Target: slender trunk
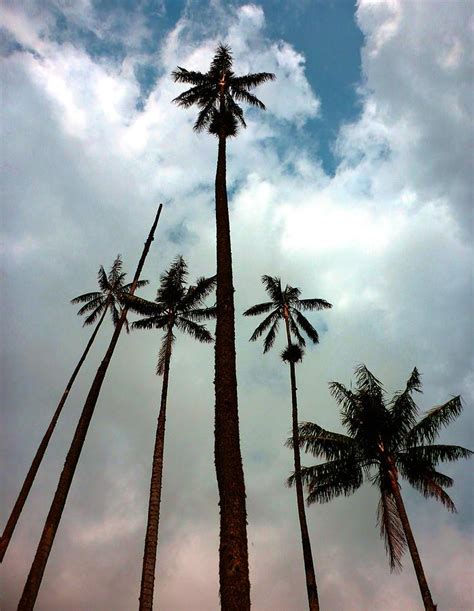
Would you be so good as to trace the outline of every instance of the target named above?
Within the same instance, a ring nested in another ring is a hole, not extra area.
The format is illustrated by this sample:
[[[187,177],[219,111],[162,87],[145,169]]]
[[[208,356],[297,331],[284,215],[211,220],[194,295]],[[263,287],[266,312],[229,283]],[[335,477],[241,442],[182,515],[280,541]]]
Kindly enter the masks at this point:
[[[219,138],[218,159],[215,186],[217,250],[217,312],[215,354],[215,463],[220,503],[220,533],[219,568],[221,608],[227,611],[246,611],[250,609],[250,589],[248,559],[245,483],[240,449],[235,347],[234,308],[230,230],[226,185],[226,138],[222,134]]]
[[[169,327],[168,332],[166,352],[163,375],[160,410],[158,420],[153,458],[149,500],[148,516],[142,570],[139,606],[139,611],[151,611],[153,607],[154,579],[155,575],[156,556],[158,541],[159,518],[161,498],[163,463],[168,385],[171,354],[171,338],[172,328]]]
[[[0,541],[0,563],[2,562],[15,528],[24,506],[44,456],[50,440],[67,398],[82,365],[93,343],[107,312],[106,307],[91,336],[79,361],[75,368],[59,402],[44,436],[38,448],[6,525]]]
[[[290,361],[291,397],[292,395],[292,433],[294,460],[296,494],[304,562],[308,600],[308,604],[310,611],[319,611],[319,601],[310,540],[305,511],[303,488],[301,478],[301,466],[298,421],[297,396],[295,365],[293,361]],[[285,323],[287,336],[288,348],[291,346],[291,337],[288,316],[285,314]]]
[[[400,491],[398,480],[397,472],[392,460],[389,457],[389,474],[391,490],[394,497],[398,512],[404,531],[408,547],[413,563],[420,590],[424,605],[426,611],[436,611],[436,606],[433,601],[428,585],[417,547],[415,541],[408,518]]]
[[[86,436],[100,392],[103,381],[127,314],[127,306],[122,311],[104,358],[99,367],[85,402],[59,481],[54,498],[51,505],[32,565],[18,607],[18,611],[24,611],[33,609],[58,527]],[[145,260],[154,237],[154,233],[158,222],[162,207],[161,203],[143,250],[129,294],[134,294]]]

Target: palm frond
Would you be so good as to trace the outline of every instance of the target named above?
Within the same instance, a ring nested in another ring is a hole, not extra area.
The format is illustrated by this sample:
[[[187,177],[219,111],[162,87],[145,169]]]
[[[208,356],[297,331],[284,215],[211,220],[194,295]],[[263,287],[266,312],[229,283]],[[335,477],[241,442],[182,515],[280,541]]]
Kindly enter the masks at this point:
[[[245,88],[246,89],[252,89],[266,82],[275,80],[276,78],[275,74],[266,72],[259,73],[252,73],[239,77],[235,77],[231,80],[231,84],[232,88],[239,89]]]
[[[158,356],[158,359],[156,369],[156,375],[163,375],[165,368],[167,358],[171,358],[172,347],[176,338],[170,329],[163,337]]]
[[[340,459],[331,461],[310,467],[301,467],[301,477],[302,483],[306,486],[308,494],[307,499],[307,504],[312,504],[315,502],[325,503],[341,495],[348,496],[354,493],[363,484],[363,474],[361,466],[354,460],[348,459]],[[295,480],[295,472],[288,479],[288,485],[293,485]]]
[[[186,312],[186,316],[192,320],[197,321],[210,320],[214,320],[217,315],[217,306],[209,306],[211,307],[199,308],[194,308]]]
[[[310,311],[328,309],[332,308],[332,304],[323,299],[319,299],[313,298],[315,299],[301,299],[295,304],[295,308],[301,309],[305,311]]]
[[[165,311],[163,304],[150,301],[132,294],[124,293],[120,297],[120,301],[130,310],[140,315],[150,317],[155,316],[163,316]]]
[[[213,96],[201,110],[198,115],[193,127],[194,131],[199,132],[209,129],[214,117],[215,105],[216,101]]]
[[[383,386],[379,380],[372,374],[364,364],[360,364],[355,368],[355,372],[357,383],[357,389],[377,398],[382,397],[383,393],[384,393]]]
[[[81,316],[86,313],[97,308],[101,309],[107,306],[107,300],[100,292],[98,297],[90,301],[84,305],[78,310],[77,315]]]
[[[188,312],[194,309],[203,303],[206,298],[214,291],[216,284],[217,276],[216,275],[207,278],[203,277],[198,278],[195,285],[189,286],[180,306],[180,310]]]
[[[293,333],[296,339],[299,346],[301,347],[305,347],[306,343],[304,338],[301,334],[297,325],[293,317],[290,312],[288,319],[289,317],[289,324],[291,332]]]
[[[162,314],[164,315],[152,316],[143,318],[133,322],[131,325],[132,330],[139,329],[161,329],[165,328],[169,321],[169,316],[166,314]]]
[[[105,303],[105,302],[101,304],[95,309],[93,311],[88,317],[86,317],[83,323],[83,326],[87,326],[91,325],[96,322],[100,315],[104,312],[104,308],[107,307]]]
[[[296,319],[296,321],[310,339],[315,344],[319,343],[319,336],[316,330],[308,320],[301,312],[294,308],[292,308],[292,313]]]
[[[389,557],[391,571],[399,572],[402,568],[401,560],[407,544],[404,532],[395,501],[394,497],[388,490],[382,489],[377,512],[377,520],[380,530],[380,534],[384,541],[386,551]]]
[[[245,316],[253,316],[263,314],[268,312],[275,307],[275,303],[273,302],[266,302],[259,304],[257,304],[246,310],[243,314]]]
[[[237,86],[237,87],[231,82],[231,93],[237,100],[245,102],[250,105],[256,107],[260,108],[262,110],[266,110],[265,105],[254,95],[242,88]]]
[[[390,410],[393,424],[392,428],[399,444],[405,437],[407,433],[416,423],[416,418],[418,409],[412,397],[412,392],[421,392],[421,378],[416,366],[412,372],[408,380],[404,391],[396,393],[391,401]]]
[[[275,317],[274,321],[264,341],[264,353],[268,352],[272,347],[275,341],[279,326],[280,319],[277,317]]]
[[[280,314],[278,310],[275,310],[269,314],[257,327],[254,331],[249,341],[256,341],[266,330],[279,316]]]
[[[315,423],[309,422],[301,422],[298,427],[300,446],[305,452],[310,453],[317,458],[323,458],[329,461],[355,455],[358,450],[358,443],[352,438],[343,434],[335,433],[324,429]],[[286,442],[285,446],[293,448],[293,439],[291,436]]]
[[[276,277],[272,277],[267,275],[263,275],[261,279],[267,293],[275,304],[283,304],[282,295],[281,282],[280,278]]]
[[[100,288],[102,292],[106,293],[110,291],[111,289],[107,276],[107,275],[103,267],[104,266],[100,266],[98,273],[98,283]]]
[[[438,445],[430,445],[410,446],[406,451],[406,457],[427,461],[434,466],[440,462],[447,462],[470,458],[474,452],[461,446],[447,445]]]
[[[150,281],[146,280],[138,280],[136,287],[138,289],[148,285]],[[133,283],[134,282],[132,282],[123,286],[121,290],[123,292],[129,293],[132,287]]]
[[[197,323],[185,317],[180,316],[176,319],[175,323],[178,329],[190,335],[195,339],[201,342],[205,343],[209,343],[213,342],[213,337],[204,325],[197,324]]]
[[[463,408],[461,396],[455,396],[447,402],[428,411],[424,418],[417,423],[409,432],[406,439],[406,444],[416,446],[423,442],[432,443],[438,435],[441,428],[447,425],[459,416]]]
[[[196,86],[206,84],[206,75],[200,72],[194,71],[190,71],[182,67],[178,67],[170,74],[175,82],[182,83],[191,84]]]
[[[84,294],[71,299],[70,303],[73,304],[83,303],[88,302],[102,298],[102,293],[100,292],[89,292],[91,293],[86,293]]]

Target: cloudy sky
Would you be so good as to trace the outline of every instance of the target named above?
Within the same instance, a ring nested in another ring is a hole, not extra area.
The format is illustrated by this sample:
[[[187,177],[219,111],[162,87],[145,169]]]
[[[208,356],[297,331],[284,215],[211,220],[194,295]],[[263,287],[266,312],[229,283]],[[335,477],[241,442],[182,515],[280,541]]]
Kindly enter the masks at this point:
[[[327,390],[330,379],[349,384],[356,364],[363,361],[392,391],[402,388],[414,365],[423,373],[422,411],[462,393],[466,412],[441,436],[444,441],[472,447],[474,386],[473,359],[472,197],[473,15],[469,0],[320,0],[264,1],[253,4],[215,0],[3,0],[1,16],[2,149],[2,340],[1,528],[68,378],[89,336],[68,300],[95,288],[98,265],[109,267],[119,252],[131,277],[159,202],[165,207],[143,276],[151,281],[141,295],[154,299],[159,276],[177,254],[185,255],[192,278],[215,273],[213,197],[216,139],[192,132],[195,110],[183,111],[170,102],[183,89],[169,78],[176,65],[205,71],[218,41],[231,45],[237,73],[273,71],[278,79],[257,89],[268,110],[247,112],[248,129],[228,145],[228,171],[236,295],[236,320],[241,439],[247,488],[252,599],[255,611],[300,611],[307,605],[294,492],[283,485],[292,465],[291,452],[283,447],[290,427],[289,374],[278,358],[284,338],[264,357],[261,346],[247,342],[257,320],[242,318],[243,310],[265,299],[260,275],[277,275],[309,297],[325,298],[334,309],[311,318],[322,339],[297,369],[301,418],[340,431],[338,409]],[[121,338],[98,404],[37,601],[38,611],[127,611],[137,607],[151,458],[161,383],[154,373],[160,337],[158,332],[136,332]],[[218,508],[213,456],[213,349],[179,336],[172,362],[155,600],[164,611],[206,611],[218,608]],[[352,497],[307,509],[321,601],[327,610],[418,610],[422,602],[408,555],[401,574],[391,575],[376,525],[376,492],[366,485]],[[440,609],[472,609],[473,509],[471,465],[461,462],[443,469],[457,480],[452,495],[460,512],[454,515],[404,485],[403,492],[433,595]],[[2,567],[2,609],[16,609],[85,395],[111,335],[110,320],[97,342],[69,400]]]

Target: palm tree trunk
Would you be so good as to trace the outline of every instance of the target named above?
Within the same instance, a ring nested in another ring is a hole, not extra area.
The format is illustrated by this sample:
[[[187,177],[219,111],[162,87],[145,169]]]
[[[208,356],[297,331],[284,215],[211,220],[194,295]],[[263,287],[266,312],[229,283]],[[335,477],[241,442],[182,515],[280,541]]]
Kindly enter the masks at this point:
[[[155,575],[156,556],[158,541],[159,518],[161,497],[166,416],[167,397],[171,351],[171,339],[172,327],[168,331],[166,352],[163,375],[160,410],[158,420],[153,458],[149,500],[148,516],[142,570],[139,606],[139,611],[151,611],[153,607],[154,579]]]
[[[218,158],[215,185],[216,213],[217,270],[217,294],[216,298],[217,312],[215,351],[215,463],[220,503],[220,534],[219,567],[221,608],[227,611],[246,611],[250,609],[250,589],[248,559],[246,501],[244,476],[240,449],[235,347],[234,308],[230,228],[226,184],[226,138],[222,134],[219,138]]]
[[[99,367],[84,405],[59,481],[45,524],[36,553],[18,607],[18,611],[29,611],[33,609],[58,527],[86,436],[109,364],[126,318],[128,308],[124,306],[104,358]],[[144,246],[143,252],[137,267],[130,292],[133,295],[152,241],[162,208],[160,204],[156,217]]]
[[[292,395],[292,433],[294,460],[295,476],[295,482],[298,512],[304,561],[308,600],[308,604],[310,611],[319,611],[319,604],[317,586],[314,567],[310,540],[305,511],[303,488],[301,478],[301,466],[298,424],[297,393],[295,366],[294,362],[290,360],[291,397]],[[285,316],[285,323],[287,336],[288,348],[291,348],[291,337],[288,318],[289,317]]]
[[[43,459],[51,437],[70,391],[82,365],[93,343],[107,312],[106,308],[94,330],[77,365],[72,374],[60,400],[44,436],[38,448],[6,525],[0,541],[0,563],[2,562],[12,536],[21,513],[35,479],[37,472]]]
[[[397,472],[392,460],[389,459],[390,468],[389,473],[391,491],[394,497],[398,512],[404,531],[408,547],[413,563],[420,590],[424,605],[426,611],[436,611],[437,606],[434,604],[421,561],[402,498],[398,481]]]

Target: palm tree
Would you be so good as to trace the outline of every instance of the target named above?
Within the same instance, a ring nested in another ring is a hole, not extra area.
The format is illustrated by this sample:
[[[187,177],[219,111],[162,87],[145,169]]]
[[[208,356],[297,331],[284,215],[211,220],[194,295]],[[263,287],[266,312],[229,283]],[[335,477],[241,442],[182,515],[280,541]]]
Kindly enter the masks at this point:
[[[195,286],[186,286],[187,266],[183,258],[179,256],[162,276],[155,303],[140,298],[124,295],[123,299],[130,309],[145,317],[131,325],[133,329],[148,329],[155,328],[164,331],[158,358],[157,374],[163,376],[160,407],[153,456],[147,524],[143,562],[140,595],[139,611],[150,611],[153,607],[154,582],[161,496],[167,399],[170,363],[173,344],[175,340],[174,329],[188,334],[199,341],[209,343],[214,340],[207,329],[195,321],[207,317],[208,309],[201,307],[204,300],[215,287],[215,277],[198,279]]]
[[[53,500],[48,514],[36,552],[18,607],[18,611],[31,611],[34,607],[43,576],[65,505],[79,459],[105,376],[127,315],[127,305],[122,309],[105,355],[96,373],[87,397],[69,449]],[[162,204],[160,204],[137,266],[133,281],[128,292],[133,295],[137,287],[144,263],[150,248],[162,209]]]
[[[290,373],[292,405],[292,438],[294,442],[294,460],[297,502],[304,561],[309,608],[312,611],[319,609],[318,594],[308,529],[305,512],[302,483],[299,476],[301,467],[298,432],[298,420],[295,363],[302,360],[305,340],[301,333],[300,328],[315,345],[320,341],[317,331],[303,314],[302,311],[311,311],[332,308],[331,304],[322,299],[300,299],[300,289],[287,285],[283,291],[280,278],[263,275],[262,281],[271,301],[256,305],[244,312],[244,316],[251,316],[267,314],[266,318],[257,326],[249,341],[256,341],[263,333],[268,331],[264,341],[264,354],[274,345],[280,322],[284,321],[287,343],[286,349],[281,354],[283,360],[289,363]],[[296,339],[296,345],[292,340],[292,334]]]
[[[120,317],[117,308],[119,294],[130,291],[131,284],[124,285],[123,282],[126,274],[122,272],[122,262],[119,254],[114,262],[108,277],[101,265],[98,275],[98,280],[100,291],[85,294],[72,299],[71,304],[86,303],[78,312],[79,316],[90,312],[84,322],[84,326],[92,324],[98,320],[97,324],[87,344],[81,357],[68,382],[47,429],[38,448],[6,525],[0,541],[0,562],[2,562],[12,536],[44,456],[50,440],[67,398],[78,374],[94,341],[107,312],[111,312],[113,321],[115,325]],[[137,287],[146,286],[147,280],[138,282]]]
[[[192,85],[190,89],[180,94],[174,101],[186,109],[196,104],[200,110],[194,126],[195,132],[205,131],[218,137],[218,155],[215,185],[217,264],[217,314],[215,352],[215,463],[220,502],[220,531],[219,566],[221,606],[229,611],[233,610],[244,611],[250,608],[250,594],[246,518],[245,484],[240,450],[235,349],[235,325],[230,228],[226,182],[226,138],[236,136],[240,127],[246,127],[242,109],[237,102],[243,102],[265,110],[264,104],[249,91],[262,83],[275,79],[274,75],[266,72],[236,76],[232,70],[233,60],[229,47],[219,43],[208,73],[193,72],[179,66],[172,74],[175,81]]]
[[[341,419],[349,435],[330,432],[313,423],[306,422],[299,425],[299,445],[318,458],[323,458],[328,462],[301,469],[301,477],[308,490],[307,503],[326,502],[340,495],[350,495],[362,485],[364,478],[379,488],[378,522],[392,570],[400,570],[402,555],[407,545],[413,562],[425,609],[431,611],[435,608],[401,495],[400,476],[426,497],[432,497],[444,504],[449,511],[456,511],[454,503],[444,489],[453,485],[453,479],[435,470],[438,463],[470,457],[472,451],[459,446],[433,444],[441,428],[456,418],[463,410],[460,396],[454,397],[442,405],[431,409],[417,422],[418,409],[412,396],[413,392],[421,392],[420,373],[414,368],[404,390],[397,393],[388,401],[381,383],[363,364],[355,369],[357,384],[353,391],[336,382],[330,383],[331,394],[341,406]],[[295,441],[289,438],[288,445],[293,446]],[[293,475],[289,480],[290,484],[295,480]]]

